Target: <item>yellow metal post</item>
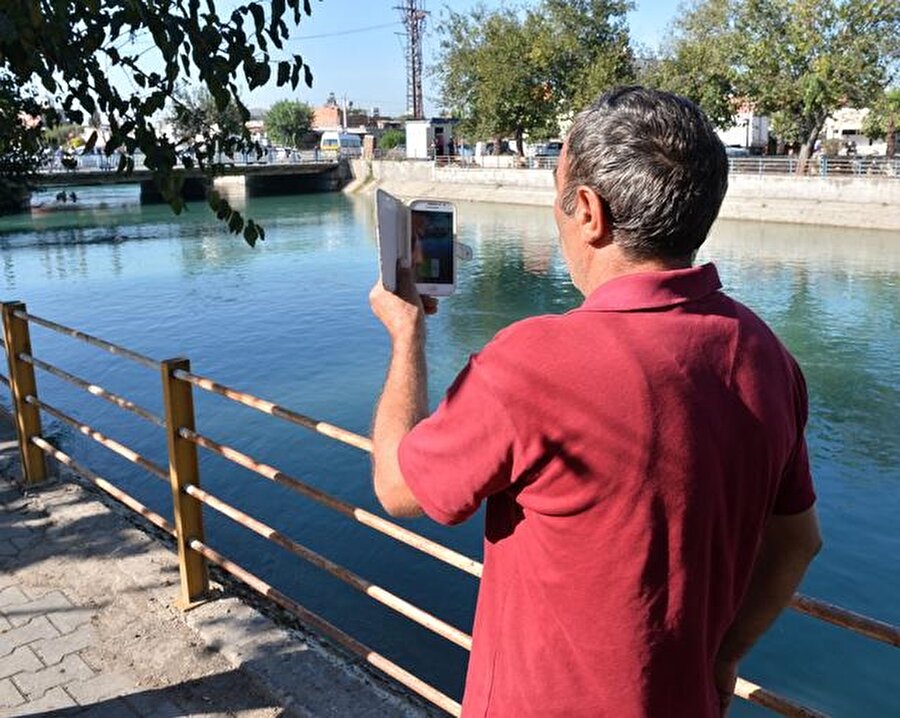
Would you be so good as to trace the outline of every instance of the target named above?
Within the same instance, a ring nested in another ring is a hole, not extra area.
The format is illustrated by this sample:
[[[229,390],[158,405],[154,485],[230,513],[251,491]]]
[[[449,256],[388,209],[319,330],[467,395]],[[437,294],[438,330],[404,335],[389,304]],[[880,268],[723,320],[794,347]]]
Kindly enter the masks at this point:
[[[169,460],[170,482],[172,490],[181,582],[181,595],[176,603],[182,610],[186,610],[204,599],[208,592],[208,572],[205,558],[189,547],[190,542],[195,539],[203,540],[202,504],[183,490],[186,485],[199,486],[199,472],[196,445],[180,436],[179,430],[185,428],[194,431],[195,424],[191,384],[175,378],[174,372],[179,369],[190,372],[190,361],[181,357],[161,362]]]
[[[46,466],[43,452],[31,442],[32,437],[41,437],[40,411],[37,406],[26,402],[26,397],[31,396],[37,397],[35,376],[33,366],[19,358],[20,353],[31,355],[29,328],[27,320],[15,316],[14,312],[18,310],[25,312],[25,304],[20,302],[3,302],[2,307],[3,330],[8,359],[10,387],[24,477],[26,484],[33,484],[43,481],[46,477]]]

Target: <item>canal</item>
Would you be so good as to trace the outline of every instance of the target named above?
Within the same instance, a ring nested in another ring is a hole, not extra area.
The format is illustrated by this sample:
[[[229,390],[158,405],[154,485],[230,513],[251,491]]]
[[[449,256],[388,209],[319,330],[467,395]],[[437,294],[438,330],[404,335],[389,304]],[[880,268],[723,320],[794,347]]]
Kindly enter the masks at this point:
[[[368,309],[367,294],[377,274],[371,199],[326,195],[248,199],[247,214],[265,225],[268,239],[253,249],[224,232],[202,204],[175,218],[166,207],[139,205],[135,187],[78,189],[78,208],[0,219],[1,297],[26,301],[29,311],[160,359],[187,355],[197,373],[366,435],[389,357],[387,337]],[[699,257],[717,262],[726,290],[758,311],[796,355],[807,376],[812,410],[808,434],[826,545],[804,583],[803,592],[886,621],[900,623],[900,532],[896,519],[900,512],[900,238],[895,234],[817,227],[721,221]],[[467,203],[459,206],[459,238],[474,248],[474,258],[462,266],[458,291],[429,322],[429,382],[433,405],[464,362],[502,327],[529,314],[567,311],[581,300],[566,278],[550,209]],[[257,476],[201,451],[203,487],[297,540],[469,632],[477,587],[475,579],[389,540]],[[834,715],[896,716],[900,652],[797,614],[787,614],[755,649],[742,668],[744,677]],[[461,694],[467,654],[215,514],[206,512],[208,542],[309,608],[456,698]],[[200,431],[363,508],[378,511],[370,487],[367,455],[212,395],[196,395]],[[152,371],[35,326],[32,330],[33,354],[160,413],[160,379]],[[163,432],[48,375],[38,375],[40,396],[160,464],[167,464]],[[45,430],[75,457],[165,515],[170,515],[168,486],[56,422],[45,420]],[[480,560],[481,515],[461,527],[446,529],[422,520],[407,522],[411,528]],[[731,715],[760,717],[769,713],[740,703]]]

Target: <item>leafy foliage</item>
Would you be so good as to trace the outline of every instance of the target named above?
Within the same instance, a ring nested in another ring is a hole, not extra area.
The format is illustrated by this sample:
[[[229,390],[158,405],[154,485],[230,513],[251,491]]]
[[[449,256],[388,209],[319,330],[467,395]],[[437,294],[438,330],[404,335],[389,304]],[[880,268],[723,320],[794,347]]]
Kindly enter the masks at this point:
[[[555,96],[560,100],[560,110],[569,113],[580,110],[592,102],[602,93],[613,86],[634,81],[634,59],[629,39],[627,14],[635,5],[628,0],[545,0],[536,12],[536,19],[541,25],[538,53],[549,73]]]
[[[896,156],[897,133],[900,129],[900,88],[892,88],[883,93],[872,106],[870,112],[864,120],[862,129],[863,133],[874,139],[886,139],[887,144],[886,153],[887,158]]]
[[[309,132],[313,119],[313,109],[306,103],[298,101],[282,100],[272,105],[265,117],[266,134],[272,142],[283,146],[298,147],[300,141],[305,134]]]
[[[751,101],[757,112],[771,116],[773,133],[785,142],[801,142],[801,160],[807,158],[829,115],[843,105],[861,107],[875,101],[889,81],[900,54],[900,5],[894,0],[699,0],[675,25],[675,38],[668,57],[660,63],[654,81],[659,85],[678,91],[698,102],[719,125],[728,124],[741,101]]]
[[[277,0],[243,3],[221,14],[214,0],[160,0],[151,4],[127,0],[45,0],[32,2],[11,2],[0,4],[0,68],[20,88],[34,82],[55,98],[54,102],[74,122],[84,122],[84,114],[102,113],[110,125],[107,154],[123,147],[129,156],[141,151],[164,197],[177,213],[184,207],[179,191],[183,178],[174,142],[157,131],[151,119],[171,101],[178,105],[176,91],[184,80],[195,81],[207,89],[220,113],[233,103],[243,122],[250,117],[238,94],[239,77],[252,90],[269,82],[274,77],[277,85],[296,88],[301,80],[311,86],[313,74],[300,55],[288,55],[283,46],[289,35],[288,20],[299,24],[302,14],[311,15],[311,0]],[[221,155],[232,156],[240,144],[250,142],[245,130],[240,139],[210,127],[195,143],[194,160],[184,154],[182,164],[189,170],[195,163],[212,174]],[[252,244],[260,236],[255,224],[248,223],[222,199],[213,195],[210,202],[220,218]],[[163,71],[148,70],[148,59],[134,40],[151,39],[155,65]],[[121,92],[109,78],[122,73],[134,83],[134,92]],[[119,166],[121,171],[132,171],[135,161],[126,157]],[[94,133],[87,143],[90,149],[98,136]]]
[[[739,58],[736,48],[739,42],[734,24],[734,0],[698,0],[674,21],[674,37],[663,50],[664,56],[659,62],[653,64],[642,79],[649,85],[666,89],[688,97],[701,106],[714,124],[721,127],[729,126],[734,118],[738,73],[736,63]]]
[[[405,144],[406,140],[406,136],[404,131],[399,129],[389,129],[383,133],[378,142],[378,147],[384,150],[389,150]]]
[[[515,14],[506,9],[488,11],[482,4],[467,14],[449,11],[441,25],[442,38],[440,57],[436,66],[444,105],[462,120],[461,131],[479,137],[516,136],[518,153],[522,154],[522,139],[526,133],[537,140],[559,134],[559,117],[580,108],[605,88],[633,78],[632,59],[624,17],[631,4],[622,0],[544,0],[534,9]]]
[[[175,139],[177,144],[185,143],[192,144],[207,133],[218,132],[226,136],[239,136],[243,133],[244,121],[235,101],[230,101],[224,108],[220,110],[214,97],[204,86],[194,91],[187,89],[176,92],[171,121],[177,135]]]
[[[40,147],[44,110],[32,95],[24,94],[12,77],[0,70],[0,212],[16,209],[24,198],[23,192],[41,159],[35,148]],[[48,113],[47,122],[55,121]]]

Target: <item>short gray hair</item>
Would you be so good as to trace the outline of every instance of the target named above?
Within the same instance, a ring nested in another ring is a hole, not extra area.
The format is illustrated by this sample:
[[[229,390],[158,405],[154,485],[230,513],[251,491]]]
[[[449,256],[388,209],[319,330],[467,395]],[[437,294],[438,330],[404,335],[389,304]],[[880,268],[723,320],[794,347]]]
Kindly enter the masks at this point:
[[[707,118],[697,106],[685,98],[671,93],[633,86],[610,90],[577,116],[567,137],[567,176],[560,203],[565,214],[573,213],[578,185],[587,185],[603,199],[615,242],[632,258],[688,258],[703,242],[718,213],[727,188],[728,165],[724,147]]]

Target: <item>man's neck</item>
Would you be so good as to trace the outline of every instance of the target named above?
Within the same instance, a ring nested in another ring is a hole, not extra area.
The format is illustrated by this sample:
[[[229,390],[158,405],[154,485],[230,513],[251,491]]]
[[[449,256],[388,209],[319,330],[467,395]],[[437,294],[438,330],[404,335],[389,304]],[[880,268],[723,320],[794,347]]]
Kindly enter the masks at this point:
[[[691,264],[690,259],[677,259],[661,258],[639,259],[629,258],[617,245],[611,244],[601,249],[595,250],[587,269],[587,275],[583,285],[579,288],[586,297],[603,284],[624,275],[646,272],[666,271],[689,268]]]

